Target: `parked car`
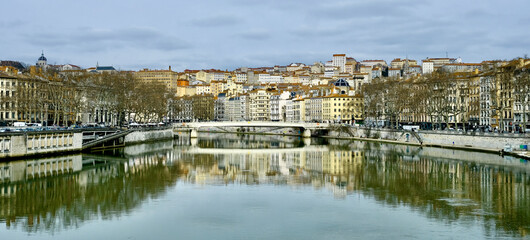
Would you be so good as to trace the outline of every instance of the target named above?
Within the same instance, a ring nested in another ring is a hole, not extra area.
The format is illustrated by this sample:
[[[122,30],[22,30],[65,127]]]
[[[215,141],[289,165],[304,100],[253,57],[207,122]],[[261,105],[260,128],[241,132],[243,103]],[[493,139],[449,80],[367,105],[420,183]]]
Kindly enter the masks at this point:
[[[26,123],[24,122],[14,122],[13,125],[15,127],[25,127],[26,125]]]

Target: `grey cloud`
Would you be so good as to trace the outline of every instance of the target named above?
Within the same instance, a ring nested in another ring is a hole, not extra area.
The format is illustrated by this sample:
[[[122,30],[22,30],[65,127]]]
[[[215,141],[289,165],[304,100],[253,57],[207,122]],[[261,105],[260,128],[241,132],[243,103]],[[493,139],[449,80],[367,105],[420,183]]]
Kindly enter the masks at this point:
[[[19,28],[28,25],[29,22],[28,21],[16,19],[17,20],[4,21],[0,21],[0,28],[10,29]]]
[[[348,32],[343,29],[338,28],[334,27],[316,27],[302,26],[291,31],[292,34],[299,37],[335,37],[338,35],[342,35]]]
[[[241,20],[234,16],[230,15],[216,15],[218,16],[213,16],[205,18],[197,19],[191,21],[192,25],[202,27],[219,27],[230,26],[238,24],[242,21]]]
[[[98,29],[83,28],[75,30],[70,34],[61,33],[48,33],[50,32],[31,34],[26,34],[25,39],[32,44],[44,47],[81,47],[90,51],[105,50],[111,48],[124,48],[128,47],[137,48],[143,48],[164,51],[170,51],[191,48],[190,44],[178,38],[160,32],[152,29],[144,28],[127,28],[114,30],[106,29]]]
[[[310,13],[312,15],[329,19],[334,19],[338,20],[351,19],[376,18],[380,16],[384,16],[384,18],[392,18],[401,16],[406,17],[410,17],[409,15],[413,13],[415,8],[409,7],[412,5],[418,6],[424,4],[424,1],[414,0],[401,1],[397,4],[391,0],[381,0],[377,1],[356,1],[355,2],[345,1],[334,4],[322,4],[321,7],[312,9]]]
[[[525,47],[528,52],[528,46],[530,46],[530,39],[527,37],[525,37],[525,34],[519,33],[513,33],[515,34],[511,34],[508,36],[504,36],[504,38],[498,38],[491,41],[493,46],[502,48],[513,49],[522,49],[520,50],[524,51]],[[526,54],[527,52],[522,52],[520,53],[522,54]]]
[[[292,11],[292,9],[305,9],[321,1],[319,0],[312,0],[296,1],[274,0],[269,0],[265,1],[261,0],[231,0],[232,4],[236,6],[241,6],[250,8],[255,9],[265,9],[263,8],[272,9],[278,9]]]
[[[0,24],[0,31],[5,34],[0,39],[0,53],[6,58],[29,60],[33,64],[43,48],[49,59],[69,59],[75,64],[94,64],[98,61],[134,67],[139,66],[165,68],[170,64],[174,69],[197,68],[233,68],[243,66],[262,66],[300,62],[328,61],[333,53],[343,53],[360,60],[371,58],[390,60],[395,57],[413,57],[419,60],[428,57],[444,57],[447,50],[452,57],[461,56],[465,62],[491,58],[509,59],[529,52],[529,34],[527,30],[529,0],[516,0],[509,4],[492,0],[485,0],[475,3],[459,0],[429,1],[421,0],[354,0],[318,0],[296,1],[274,0],[230,0],[222,1],[204,0],[178,3],[171,1],[154,5],[144,1],[142,5],[131,1],[126,12],[118,2],[109,8],[94,10],[98,17],[75,10],[85,6],[79,3],[65,4],[50,2],[41,5],[31,4],[24,8],[9,5],[20,1],[6,1],[6,10]],[[49,15],[57,8],[61,8],[62,14]],[[161,11],[153,11],[161,6],[167,6]]]
[[[257,52],[249,54],[244,54],[243,57],[245,59],[249,66],[256,67],[266,66],[283,65],[287,65],[294,62],[299,63],[311,64],[318,61],[325,61],[330,57],[330,53],[326,51],[320,51],[302,51],[284,52],[286,51]]]
[[[241,33],[236,35],[242,38],[252,40],[265,40],[271,37],[271,35],[268,31],[264,30],[249,30],[251,31]]]
[[[43,33],[25,34],[25,39],[31,44],[43,47],[54,47],[68,45],[69,43],[68,39],[65,38],[58,35],[48,33]]]
[[[183,54],[180,56],[175,56],[167,60],[175,70],[179,66],[181,70],[188,69],[208,69],[212,68],[224,70],[225,69],[233,69],[244,66],[249,67],[258,67],[280,65],[286,65],[293,62],[312,63],[320,59],[324,59],[330,54],[326,53],[298,52],[294,53],[281,51],[256,51],[241,53],[241,52],[226,56],[222,56],[212,59],[208,54],[201,54],[191,55]]]

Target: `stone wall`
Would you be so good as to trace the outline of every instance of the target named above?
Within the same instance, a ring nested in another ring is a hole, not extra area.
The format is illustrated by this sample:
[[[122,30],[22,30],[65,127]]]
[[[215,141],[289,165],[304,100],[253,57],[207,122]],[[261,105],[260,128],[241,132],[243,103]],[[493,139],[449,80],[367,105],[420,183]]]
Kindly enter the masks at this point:
[[[154,141],[164,139],[172,139],[173,137],[173,130],[170,128],[166,129],[158,130],[149,130],[137,131],[130,133],[129,134],[125,136],[125,141],[124,141],[126,145],[136,143]]]
[[[130,146],[126,146],[124,149],[124,153],[127,157],[141,155],[146,153],[155,152],[160,152],[163,150],[171,151],[173,148],[173,141],[171,140],[167,140],[163,141],[159,141],[148,144],[135,144]]]
[[[7,157],[22,157],[26,156],[53,153],[76,151],[80,151],[82,147],[82,132],[34,132],[32,133],[25,133],[7,134],[0,136],[0,158]]]
[[[348,138],[348,137],[359,138],[378,139],[397,141],[414,143],[418,143],[420,142],[409,133],[403,131],[399,131],[390,129],[380,129],[358,128],[353,128],[343,128],[339,130],[332,131],[328,132],[330,137],[339,137],[339,138],[343,137]]]
[[[514,150],[518,150],[520,145],[528,145],[530,142],[530,136],[514,134],[480,134],[474,135],[461,133],[427,132],[418,132],[424,143],[432,144],[447,145],[452,145],[470,147],[477,147],[489,149],[503,149],[507,145],[511,146]]]
[[[289,127],[275,129],[270,127],[224,127],[220,128],[214,127],[207,128],[209,127],[203,127],[199,129],[199,132],[220,132],[243,133],[250,133],[255,134],[253,133],[272,134],[297,135],[301,135],[302,133],[299,128]]]
[[[482,148],[488,150],[499,150],[504,149],[507,144],[515,150],[519,150],[520,145],[530,145],[530,134],[511,134],[489,133],[469,133],[457,132],[435,131],[420,131],[416,134],[420,137],[422,145],[436,145],[449,146]],[[365,139],[384,140],[389,140],[412,144],[420,144],[420,141],[410,132],[388,129],[348,128],[347,133],[345,127],[340,131],[338,130],[329,132],[329,137],[349,137]]]

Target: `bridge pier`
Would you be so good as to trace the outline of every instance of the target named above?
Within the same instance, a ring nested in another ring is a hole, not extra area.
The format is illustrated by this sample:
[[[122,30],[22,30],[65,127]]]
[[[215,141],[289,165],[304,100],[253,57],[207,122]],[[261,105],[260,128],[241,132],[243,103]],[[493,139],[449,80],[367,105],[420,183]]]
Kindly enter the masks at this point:
[[[195,129],[191,129],[190,134],[190,138],[197,138],[198,136],[198,131]]]
[[[176,124],[173,126],[177,132],[184,131],[189,132],[191,138],[197,138],[199,129],[203,127],[211,128],[237,128],[242,130],[246,133],[256,132],[256,128],[260,129],[260,134],[262,128],[269,128],[275,131],[282,128],[286,128],[300,130],[302,137],[306,138],[310,138],[312,134],[321,135],[327,133],[330,129],[330,125],[327,123],[311,123],[289,122],[276,122],[254,121],[222,121],[220,122],[192,122],[188,123]]]
[[[198,142],[198,139],[196,138],[190,138],[190,145],[192,146],[196,146]]]
[[[311,131],[308,129],[304,129],[303,133],[302,137],[303,135],[303,138],[310,138],[311,136]]]

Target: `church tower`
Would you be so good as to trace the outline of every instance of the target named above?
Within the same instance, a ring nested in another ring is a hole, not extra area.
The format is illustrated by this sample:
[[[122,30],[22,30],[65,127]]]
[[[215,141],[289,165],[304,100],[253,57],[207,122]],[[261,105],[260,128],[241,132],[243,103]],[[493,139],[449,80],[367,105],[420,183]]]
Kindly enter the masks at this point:
[[[36,67],[42,68],[46,68],[47,64],[47,60],[43,53],[42,51],[42,53],[38,60],[36,64],[38,66]]]

